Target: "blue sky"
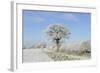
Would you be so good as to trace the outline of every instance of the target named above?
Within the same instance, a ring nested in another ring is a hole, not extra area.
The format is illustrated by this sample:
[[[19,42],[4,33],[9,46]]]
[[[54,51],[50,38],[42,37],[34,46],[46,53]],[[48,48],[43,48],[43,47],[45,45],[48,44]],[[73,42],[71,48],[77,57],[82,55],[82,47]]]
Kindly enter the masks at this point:
[[[89,13],[80,13],[76,12],[78,13],[74,12],[56,12],[50,11],[52,12],[48,11],[43,11],[27,10],[23,10],[23,44],[25,45],[29,45],[33,44],[37,42],[47,42],[48,38],[45,32],[45,31],[48,26],[48,25],[55,24],[57,23],[62,24],[67,28],[68,28],[71,33],[69,40],[70,41],[88,40],[92,39],[91,38],[91,14]]]

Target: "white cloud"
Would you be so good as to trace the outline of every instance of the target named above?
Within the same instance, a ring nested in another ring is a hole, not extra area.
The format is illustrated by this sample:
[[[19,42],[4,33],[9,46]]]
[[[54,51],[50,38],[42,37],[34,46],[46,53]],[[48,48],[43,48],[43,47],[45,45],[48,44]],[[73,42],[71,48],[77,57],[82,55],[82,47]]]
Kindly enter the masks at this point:
[[[42,17],[38,17],[40,16],[36,17],[33,19],[35,22],[39,22],[39,23],[44,21],[46,20]]]
[[[75,14],[69,13],[70,14],[66,14],[62,16],[62,19],[70,21],[75,21],[75,22],[79,21],[78,15],[77,17]]]

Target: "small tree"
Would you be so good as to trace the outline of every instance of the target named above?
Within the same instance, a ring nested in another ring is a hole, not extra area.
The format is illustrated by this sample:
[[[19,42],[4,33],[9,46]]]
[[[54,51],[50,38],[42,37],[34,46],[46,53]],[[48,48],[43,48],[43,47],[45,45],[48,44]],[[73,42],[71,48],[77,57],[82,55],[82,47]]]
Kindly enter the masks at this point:
[[[68,29],[63,26],[65,25],[59,24],[53,24],[49,26],[48,27],[47,31],[46,31],[49,36],[53,41],[54,42],[55,42],[57,47],[57,51],[59,51],[59,48],[61,44],[61,40],[65,38],[69,38],[69,35],[70,33]]]

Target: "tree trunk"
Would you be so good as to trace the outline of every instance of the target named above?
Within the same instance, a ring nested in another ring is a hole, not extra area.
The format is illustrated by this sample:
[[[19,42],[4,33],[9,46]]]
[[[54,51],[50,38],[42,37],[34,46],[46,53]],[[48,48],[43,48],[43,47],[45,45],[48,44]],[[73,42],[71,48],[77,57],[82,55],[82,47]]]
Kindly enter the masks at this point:
[[[59,44],[57,44],[57,50],[55,51],[59,52]]]
[[[59,49],[59,39],[56,39],[57,50],[56,50],[58,53]]]

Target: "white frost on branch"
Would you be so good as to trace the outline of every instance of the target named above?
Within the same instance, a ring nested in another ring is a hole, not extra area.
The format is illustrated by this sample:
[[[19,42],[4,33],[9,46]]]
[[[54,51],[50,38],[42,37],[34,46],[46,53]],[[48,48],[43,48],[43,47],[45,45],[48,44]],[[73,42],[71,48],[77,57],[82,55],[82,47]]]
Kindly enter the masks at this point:
[[[52,24],[50,25],[49,25],[46,31],[46,32],[49,36],[50,37],[53,39],[62,38],[60,39],[65,38],[69,38],[69,34],[70,34],[69,30],[66,28],[65,28],[63,24]]]
[[[57,47],[57,50],[58,52],[61,45],[62,41],[64,41],[64,38],[67,38],[68,39],[70,34],[69,30],[66,28],[65,28],[63,24],[52,24],[50,25],[49,25],[46,31],[47,35],[50,37],[53,42],[54,43],[55,43]]]

